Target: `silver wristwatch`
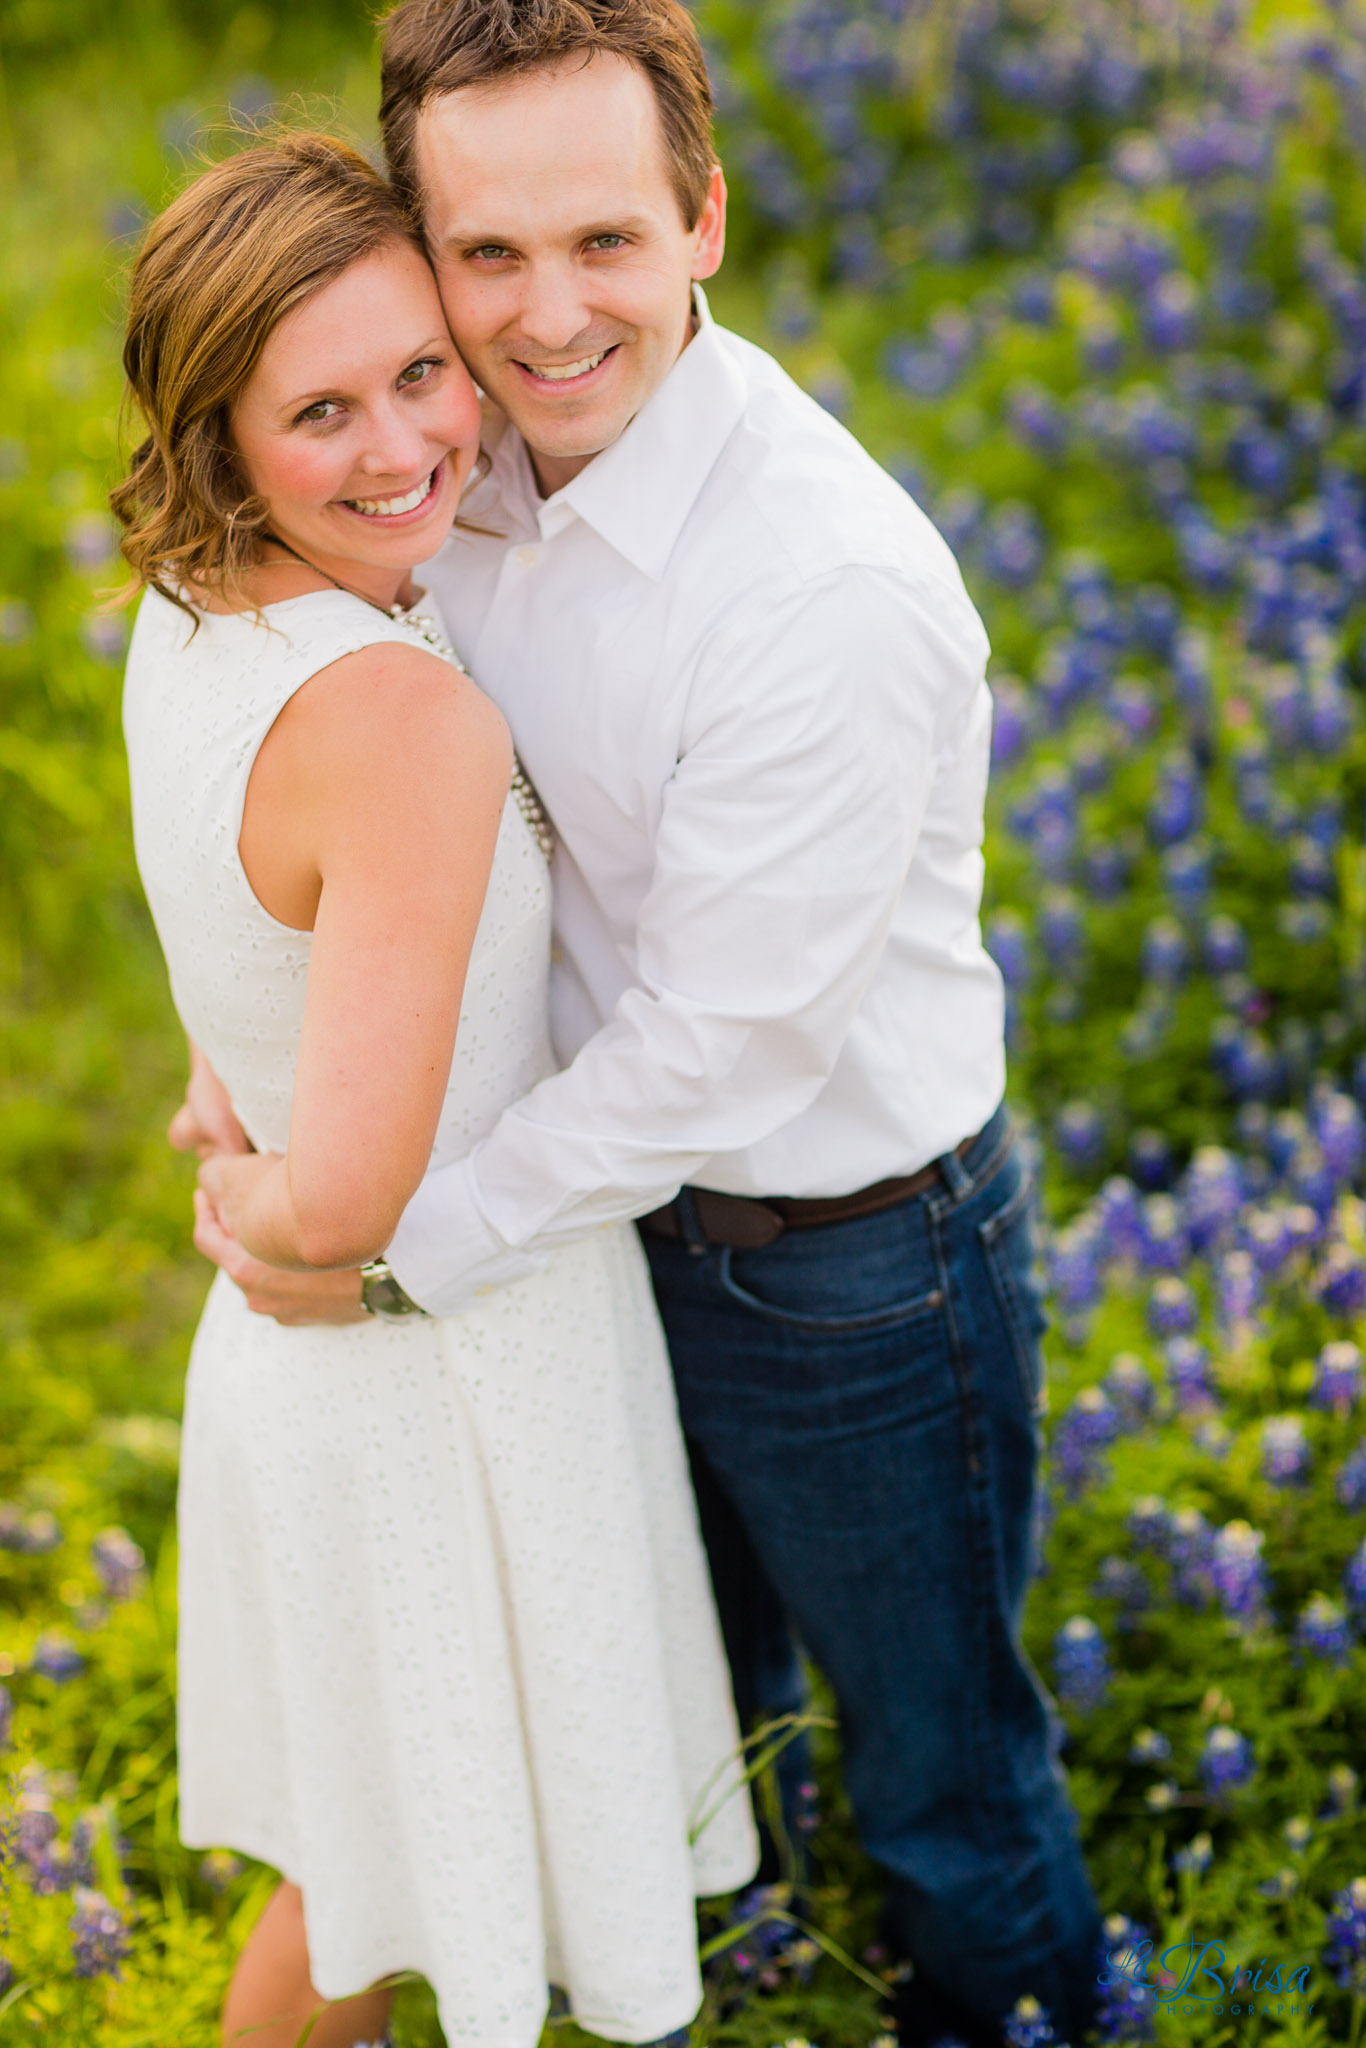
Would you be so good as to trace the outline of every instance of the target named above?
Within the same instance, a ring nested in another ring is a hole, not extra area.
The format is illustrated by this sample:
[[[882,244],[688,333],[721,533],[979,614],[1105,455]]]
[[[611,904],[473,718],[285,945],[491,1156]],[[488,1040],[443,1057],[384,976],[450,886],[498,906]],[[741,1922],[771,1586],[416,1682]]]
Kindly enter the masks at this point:
[[[384,1258],[376,1258],[362,1267],[362,1306],[365,1312],[385,1320],[398,1320],[412,1316],[425,1316],[426,1312],[403,1289]]]

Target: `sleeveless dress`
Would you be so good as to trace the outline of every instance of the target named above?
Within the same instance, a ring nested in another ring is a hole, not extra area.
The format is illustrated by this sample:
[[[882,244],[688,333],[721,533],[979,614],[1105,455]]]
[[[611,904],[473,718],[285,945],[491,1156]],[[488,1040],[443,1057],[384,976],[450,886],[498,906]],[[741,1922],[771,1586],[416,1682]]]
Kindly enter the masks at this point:
[[[291,1329],[252,1314],[224,1274],[216,1277],[190,1355],[180,1488],[179,1756],[182,1836],[191,1847],[228,1846],[271,1865],[302,1888],[314,1984],[328,1998],[354,1994],[389,1972],[420,1971],[433,1985],[447,2039],[484,2048],[534,2048],[547,2008],[547,1982],[563,1987],[580,2025],[613,2041],[648,2041],[685,2025],[700,2004],[693,1898],[745,1884],[758,1860],[747,1793],[735,1788],[700,1835],[695,1825],[736,1778],[738,1738],[664,1348],[641,1250],[630,1227],[612,1227],[553,1253],[540,1272],[489,1294],[461,1318]],[[268,606],[265,617],[183,614],[153,591],[144,597],[129,651],[124,707],[137,857],[183,1025],[210,1058],[256,1146],[285,1151],[311,937],[277,923],[254,897],[236,852],[247,782],[259,745],[294,690],[339,657],[383,640],[425,644],[418,609],[392,620],[347,593],[327,590]],[[525,817],[509,797],[471,962],[433,1164],[457,1157],[553,1065],[546,1024],[550,917],[547,863]]]

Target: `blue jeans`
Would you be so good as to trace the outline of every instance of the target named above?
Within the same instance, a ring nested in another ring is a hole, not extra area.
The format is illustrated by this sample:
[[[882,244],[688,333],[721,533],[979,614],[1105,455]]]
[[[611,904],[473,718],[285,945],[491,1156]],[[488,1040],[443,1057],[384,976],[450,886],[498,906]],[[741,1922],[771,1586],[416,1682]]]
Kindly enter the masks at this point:
[[[1078,2039],[1092,2016],[1100,1927],[1051,1735],[1048,1704],[1020,1647],[1020,1620],[1028,1579],[1042,1381],[1039,1339],[1045,1323],[1034,1280],[1029,1191],[1004,1108],[962,1156],[946,1156],[934,1188],[874,1217],[789,1233],[758,1251],[645,1239],[669,1343],[740,1713],[747,1721],[791,1710],[803,1697],[794,1630],[834,1691],[841,1723],[844,1779],[863,1845],[887,1875],[887,1930],[918,1973],[989,2030],[1028,1991],[1050,2008],[1060,2038]]]

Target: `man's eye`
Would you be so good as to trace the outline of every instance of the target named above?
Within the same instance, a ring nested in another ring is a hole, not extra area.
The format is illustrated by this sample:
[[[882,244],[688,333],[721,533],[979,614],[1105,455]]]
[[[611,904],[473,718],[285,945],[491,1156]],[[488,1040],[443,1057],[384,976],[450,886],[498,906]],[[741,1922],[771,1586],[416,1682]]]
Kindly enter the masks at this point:
[[[506,257],[511,253],[508,249],[500,245],[487,244],[476,247],[471,253],[476,258],[487,260],[498,260]]]
[[[612,250],[624,246],[626,239],[624,235],[612,233],[607,233],[593,238],[590,246],[595,248]]]

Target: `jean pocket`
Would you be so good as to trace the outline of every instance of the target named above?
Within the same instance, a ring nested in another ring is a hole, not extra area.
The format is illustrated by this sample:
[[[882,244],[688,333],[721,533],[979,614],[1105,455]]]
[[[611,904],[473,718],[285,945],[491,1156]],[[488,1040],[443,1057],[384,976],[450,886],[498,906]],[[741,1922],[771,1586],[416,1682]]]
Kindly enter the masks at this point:
[[[998,1211],[978,1226],[978,1236],[1015,1360],[1026,1405],[1031,1415],[1040,1416],[1046,1405],[1046,1389],[1040,1340],[1048,1324],[1034,1273],[1034,1244],[1030,1207],[1033,1181],[1023,1174],[1016,1189]]]
[[[943,1291],[936,1287],[884,1306],[858,1305],[841,1312],[817,1311],[799,1305],[790,1293],[787,1301],[781,1300],[783,1275],[769,1266],[763,1277],[746,1274],[753,1284],[747,1286],[735,1277],[733,1247],[722,1248],[717,1266],[719,1282],[730,1298],[769,1321],[799,1331],[836,1336],[881,1332],[942,1308]],[[754,1291],[760,1285],[765,1292]]]

